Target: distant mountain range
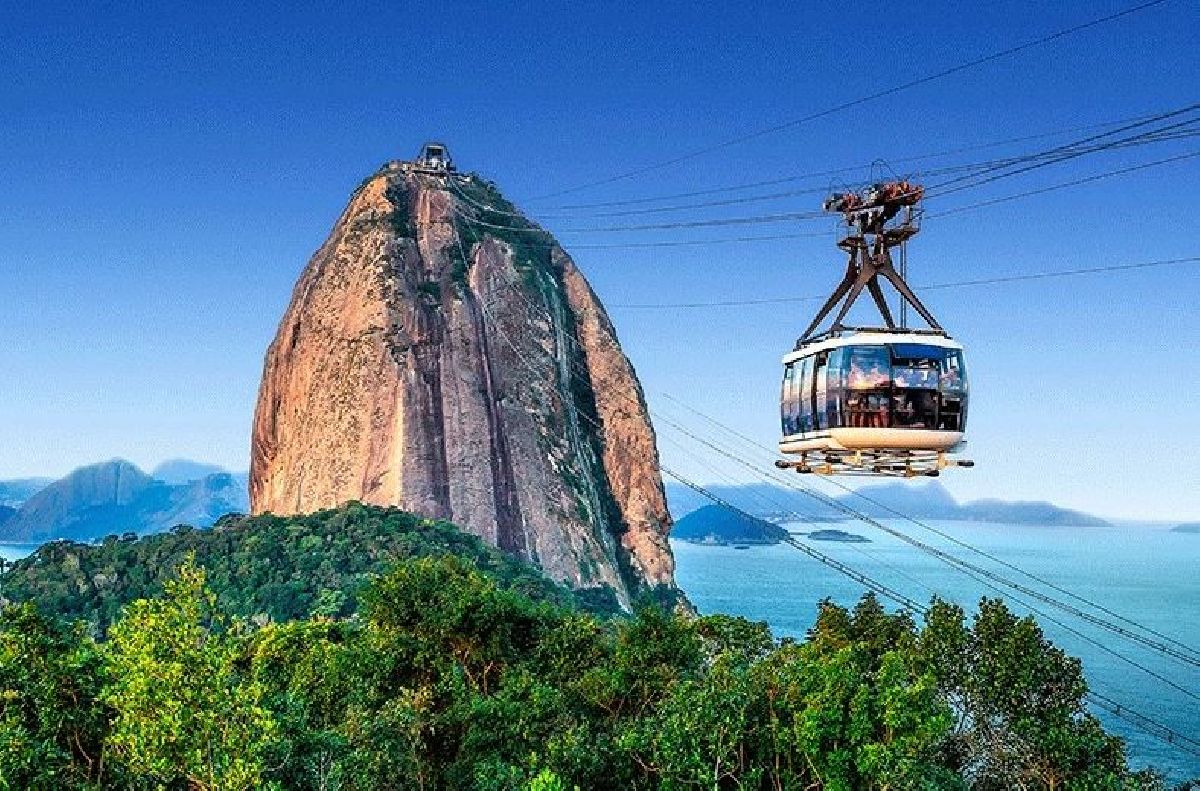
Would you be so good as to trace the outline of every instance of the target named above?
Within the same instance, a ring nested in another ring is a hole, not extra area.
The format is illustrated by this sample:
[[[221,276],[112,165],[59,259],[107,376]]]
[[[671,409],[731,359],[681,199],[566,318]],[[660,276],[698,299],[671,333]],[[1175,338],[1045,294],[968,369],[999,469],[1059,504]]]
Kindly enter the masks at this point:
[[[166,461],[147,474],[128,461],[114,460],[81,468],[60,480],[33,478],[0,481],[0,543],[38,543],[59,538],[87,541],[116,533],[150,534],[184,523],[199,527],[209,526],[225,513],[249,511],[246,475],[230,473],[217,466],[184,459]],[[939,483],[893,482],[868,486],[834,499],[874,518],[894,517],[893,511],[916,518],[975,521],[1052,526],[1103,526],[1109,523],[1097,517],[1044,502],[1023,502],[986,499],[960,503]],[[708,490],[760,520],[781,522],[836,523],[847,519],[844,514],[794,489],[767,484],[710,486]],[[685,523],[688,515],[713,504],[706,497],[688,488],[668,483],[666,488],[671,510],[677,521],[671,536],[687,541],[690,530],[701,522]],[[1174,528],[1179,532],[1200,532],[1200,524],[1187,524]],[[729,537],[725,540],[742,543],[748,539]],[[714,512],[701,521],[710,523]]]
[[[0,508],[17,508],[34,494],[43,489],[54,481],[50,478],[27,478],[20,479],[0,481]]]
[[[938,482],[915,483],[898,481],[863,487],[834,497],[836,501],[874,518],[893,518],[897,513],[920,519],[936,519],[1053,526],[1107,526],[1108,522],[1098,517],[1045,502],[1009,501],[986,499],[960,503]],[[718,485],[708,488],[713,494],[759,518],[781,521],[836,522],[848,518],[836,509],[794,489],[768,484]],[[668,483],[666,489],[672,513],[678,520],[711,502],[704,496],[686,487]],[[828,487],[821,487],[818,491],[828,491]]]
[[[1187,523],[1181,524],[1172,528],[1172,532],[1195,534],[1200,534],[1200,522],[1195,522],[1191,523]]]
[[[248,511],[245,475],[235,475],[212,466],[180,460],[167,463],[150,476],[128,461],[114,460],[81,468],[57,481],[0,481],[0,491],[8,494],[7,504],[0,506],[0,543],[37,543],[60,538],[89,542],[111,534],[135,533],[140,535],[158,532],[182,523],[205,528],[227,513]]]

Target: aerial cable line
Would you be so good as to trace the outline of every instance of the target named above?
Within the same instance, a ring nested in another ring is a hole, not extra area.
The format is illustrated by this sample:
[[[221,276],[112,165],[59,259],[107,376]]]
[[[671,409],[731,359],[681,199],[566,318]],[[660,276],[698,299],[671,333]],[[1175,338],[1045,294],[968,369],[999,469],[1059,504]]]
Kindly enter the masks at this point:
[[[1108,152],[1158,143],[1194,138],[1200,135],[1200,127],[1193,126],[1200,122],[1198,118],[1182,122],[1178,126],[1194,127],[1175,131],[1158,130],[1142,133],[1120,140],[1072,149],[1068,152],[1042,152],[998,161],[992,166],[979,168],[958,178],[931,186],[925,193],[925,198],[938,198],[983,186],[990,183],[1073,160],[1088,154]]]
[[[1086,695],[1093,704],[1115,716],[1122,718],[1140,728],[1145,732],[1156,737],[1165,742],[1179,747],[1194,755],[1200,756],[1200,741],[1179,733],[1148,716],[1141,714],[1118,702],[1099,693],[1089,690]]]
[[[1200,667],[1200,658],[1184,652],[1108,621],[1044,593],[1004,577],[996,572],[960,558],[885,524],[822,492],[762,472],[757,465],[739,457],[726,449],[713,444],[661,414],[658,417],[695,441],[749,469],[765,480],[770,480],[806,494],[824,504],[888,534],[933,556],[970,577],[978,575],[1081,619],[1091,624],[1195,667]],[[1141,666],[1126,657],[1113,653],[1118,657],[1184,694],[1200,701],[1199,695],[1150,669]],[[1107,646],[1097,643],[1104,650],[1112,652]]]
[[[538,196],[530,200],[540,200],[576,192],[625,180],[684,162],[730,147],[773,134],[942,79],[1058,40],[1088,29],[1112,22],[1162,4],[1168,0],[1150,0],[1117,12],[1068,27],[1029,41],[987,54],[846,102],[787,121],[762,128],[661,161],[637,167],[612,176]]]
[[[892,535],[934,556],[1002,597],[1016,602],[1046,620],[1175,690],[1195,700],[1200,700],[1200,696],[1169,678],[1039,609],[999,586],[1006,586],[1078,617],[1091,621],[1086,615],[1045,595],[1013,582],[983,568],[969,563],[896,530],[891,529],[874,519],[820,492],[802,487],[793,487],[856,519]],[[740,459],[728,451],[711,444],[659,414],[658,417],[701,444],[735,461]],[[739,460],[744,465],[756,472],[758,468],[750,462]],[[761,478],[783,483],[776,478],[760,473]],[[1121,630],[1127,638],[1131,633]]]
[[[1113,700],[1097,693],[1089,693],[1089,700],[1155,737],[1186,750],[1200,754],[1194,749],[1200,744]],[[828,557],[792,539],[786,543],[859,582],[870,589],[917,612],[925,612],[924,608],[904,595],[856,571],[847,565]],[[1061,622],[1041,612],[1026,603],[1020,602],[1027,608],[1081,638],[1088,640],[1104,650],[1160,679],[1165,679]],[[480,303],[483,309],[502,336],[521,360],[526,364],[531,365],[488,310],[486,305]],[[691,482],[664,466],[663,471],[683,484],[695,489],[716,502],[723,502],[703,488]],[[515,284],[508,284],[520,297],[528,307],[532,307],[527,297],[515,288]],[[576,412],[576,416],[584,418],[600,429],[598,424],[587,414]],[[1006,595],[985,581],[976,579],[999,593]],[[466,257],[460,239],[458,243],[460,254]]]
[[[1141,728],[1148,733],[1186,750],[1192,751],[1187,742],[1196,743],[1147,717],[1103,696],[1093,696],[1103,703],[1108,710]],[[912,606],[916,612],[925,612],[924,608],[901,594],[831,558],[826,558],[830,567],[847,575],[876,592],[905,606]],[[1022,602],[1027,608],[1081,638],[1092,642],[1104,650],[1157,678],[1176,686],[1157,674],[1053,618]],[[487,309],[486,305],[481,303],[481,307],[513,351],[527,365],[531,365]],[[722,502],[702,487],[690,482],[663,465],[662,470],[670,476],[695,489],[716,502]],[[793,540],[787,543],[818,560],[826,556],[807,546]],[[527,297],[517,289],[514,284],[505,283],[525,302],[527,307],[533,307]],[[575,411],[576,416],[586,419],[599,429],[600,425],[588,415]],[[1004,596],[1004,592],[971,575],[976,579]],[[460,240],[457,241],[460,254],[466,257]],[[1148,729],[1146,723],[1155,723],[1158,728]],[[573,366],[568,362],[568,370]],[[622,394],[626,398],[630,397],[626,394]],[[531,367],[531,371],[537,370]]]
[[[1200,155],[1200,150],[1100,173],[1043,187],[951,208],[924,215],[927,220],[955,215],[962,212],[1048,193],[1152,168],[1193,159]],[[799,238],[794,235],[767,236],[705,240],[667,240],[655,244],[635,243],[615,243],[592,245],[571,245],[571,249],[621,249],[631,247],[655,247],[692,246],[727,242],[766,241],[780,239]],[[810,237],[826,237],[829,233],[809,233]],[[524,230],[508,226],[492,226],[506,230]]]
[[[875,162],[819,171],[813,171],[772,179],[655,196],[563,205],[549,207],[551,211],[617,207],[720,194],[796,182],[811,178],[836,176],[868,169],[881,160]],[[1068,134],[1095,130],[1124,124],[1152,116],[1148,114],[1099,123],[1072,127],[1051,131],[947,149],[935,152],[890,159],[889,163],[913,162],[934,159]]]
[[[1166,742],[1178,746],[1187,751],[1200,755],[1200,743],[1181,734],[1098,693],[1094,695],[1089,694],[1092,702]],[[965,572],[970,577],[999,595],[1022,606],[1042,619],[1051,623],[1157,679],[1187,694],[1186,690],[1141,664],[1120,654],[1108,646],[1053,617],[1015,596],[1000,589],[970,572]],[[920,614],[927,614],[927,609],[900,593],[843,564],[839,565],[843,568],[835,568],[876,592]],[[664,466],[662,471],[718,504],[734,512],[749,517],[746,513],[699,485],[686,480],[672,470]],[[785,542],[807,554],[811,548],[793,539]],[[1131,715],[1127,717],[1122,716],[1122,712]],[[849,574],[841,569],[849,569]]]
[[[832,219],[827,212],[815,210],[742,217],[650,224],[613,226],[589,228],[574,228],[560,229],[555,233],[584,233],[658,230],[765,223],[804,220],[827,220]],[[451,191],[477,210],[509,217],[526,222],[526,225],[508,225],[475,220],[487,227],[505,230],[545,233],[550,232],[533,224],[524,214],[497,209],[478,202],[452,185]]]
[[[826,185],[764,194],[655,207],[575,214],[537,215],[540,219],[584,219],[637,216],[704,209],[773,201],[813,194],[827,194],[831,189]],[[969,181],[996,170],[1011,167],[1031,160],[1031,156],[1025,155],[974,163],[969,163],[922,171],[921,178],[967,172],[962,176],[947,183]],[[1179,139],[1200,134],[1200,130],[1171,132],[1164,130],[1156,130],[1143,136],[1139,135],[1126,143],[1100,146],[1090,149],[1069,152],[1069,155],[1044,153],[1033,155],[1033,159],[1053,159],[1053,164],[1096,151],[1101,151],[1148,143]],[[1017,173],[1011,173],[968,184],[965,188],[988,182]],[[942,195],[958,191],[954,189],[936,193]],[[1179,126],[1195,123],[1194,121],[1182,122]]]
[[[1193,103],[1188,105],[1134,120],[1111,130],[1089,136],[1038,152],[1038,156],[1052,156],[1061,154],[1068,156],[1075,155],[1090,143],[1111,143],[1111,140],[1105,140],[1120,134],[1183,115],[1194,114],[1200,107],[1200,103]],[[1162,127],[1141,132],[1130,139],[1135,139],[1146,135],[1164,132],[1194,123],[1196,119],[1192,118]],[[938,187],[947,186],[943,184]]]
[[[764,503],[775,513],[793,517],[796,521],[808,524],[821,520],[815,512],[798,510],[795,506],[784,503],[759,490],[752,489],[749,494],[760,503]],[[932,596],[938,596],[938,591],[894,564],[854,543],[849,543],[849,548],[885,568],[915,586],[928,592]],[[701,462],[682,442],[660,432],[658,436],[692,457],[691,461],[700,463],[707,471],[720,477],[728,483],[736,486],[738,482],[729,473],[720,471],[714,464]]]
[[[704,240],[672,240],[653,242],[596,243],[570,244],[570,250],[586,250],[698,246],[717,244],[827,237],[832,234],[828,231],[822,232],[802,232],[749,236]],[[493,223],[480,219],[455,208],[454,212],[456,216],[486,228],[504,231],[521,231],[553,237],[550,232],[532,225],[521,227]],[[554,241],[540,242],[522,242],[530,246],[551,248],[563,246]]]
[[[831,507],[848,514],[928,553],[968,574],[974,572],[1066,612],[1099,627],[1189,664],[1200,667],[1200,659],[1188,653],[1182,653],[1168,645],[1119,626],[1038,591],[1003,577],[990,570],[977,566],[883,524],[822,493],[777,479],[769,475],[763,475],[768,478],[809,495]],[[668,418],[663,417],[664,421],[685,435],[758,473],[757,467],[704,440]],[[1200,700],[1200,696],[1146,668],[1137,667],[1183,693]],[[532,309],[532,303],[512,285],[512,289]],[[990,558],[988,554],[955,540],[962,545]],[[1095,607],[1091,601],[1075,596],[1081,601]],[[576,371],[587,377],[591,379],[589,371]],[[1137,666],[1133,661],[1117,654],[1120,658]],[[713,423],[721,425],[711,418],[704,416]],[[1005,563],[1016,570],[1020,569]],[[513,344],[514,353],[518,351]]]
[[[1108,697],[1090,690],[1086,694],[1090,702],[1133,725],[1148,734],[1196,755],[1200,755],[1200,742],[1176,731]],[[895,602],[915,613],[924,615],[928,612],[926,608],[903,594],[842,563],[820,553],[809,546],[793,539],[787,539],[785,543],[863,585],[868,589]],[[747,518],[753,518],[744,511],[664,465],[660,468],[665,474],[724,508]],[[1072,633],[1101,647],[1106,647],[1029,605],[1022,603],[1026,608]]]
[[[891,508],[888,511],[953,543],[1051,588],[1064,593],[1089,606],[1112,615],[1122,621],[1176,645],[1179,649],[1129,630],[1078,608],[1004,577],[991,570],[971,563],[886,525],[823,492],[761,472],[756,465],[709,443],[698,436],[690,435],[697,441],[756,472],[760,477],[806,494],[831,507],[885,532],[960,569],[967,569],[1113,633],[1196,667],[1200,667],[1200,658],[1194,648],[1133,621],[1081,596],[1072,593],[989,553]],[[668,399],[699,415],[707,421],[759,448],[756,442],[667,394]],[[1200,701],[1199,696],[1181,687],[1176,688]],[[848,492],[855,490],[836,481],[831,482]],[[687,434],[688,430],[668,421],[675,428]]]
[[[792,212],[729,218],[649,224],[599,227],[593,228],[569,228],[560,230],[556,233],[571,233],[575,234],[605,232],[620,232],[676,229],[780,222],[802,220],[830,220],[829,214],[823,211],[811,210],[812,211]]]
[[[1031,273],[938,283],[915,287],[924,291],[1002,284],[1055,278],[1138,270],[1174,265],[1200,263],[1200,256],[1193,256],[1144,262]],[[662,303],[611,303],[607,307],[625,309],[681,309],[723,307],[738,307],[806,302],[822,300],[827,295],[767,298],[746,300],[728,300],[704,302]]]
[[[929,532],[955,545],[1023,576],[1035,582],[1078,601],[1126,624],[1173,645],[1197,658],[1191,663],[1200,666],[1200,650],[1110,609],[1101,604],[1073,592],[1043,577],[1028,571],[994,554],[975,546],[929,524],[881,502],[829,476],[826,480],[843,491]],[[740,440],[751,447],[774,456],[773,452],[750,437],[700,411],[669,394],[662,393],[663,397]]]
[[[1106,696],[1090,691],[1086,694],[1090,702],[1129,722],[1146,733],[1194,754],[1200,755],[1200,743]],[[1137,662],[1130,660],[1101,643],[1015,597],[972,575],[974,579],[998,594],[1016,602],[1041,618],[1055,624],[1072,634],[1161,680],[1165,679]],[[894,601],[916,613],[927,614],[927,609],[902,594],[838,561],[836,567],[817,557],[822,562],[863,585],[869,589]],[[747,513],[711,492],[706,488],[687,479],[663,465],[663,472],[721,506],[744,517],[751,518]],[[815,558],[818,553],[810,547],[792,539],[784,542]]]
[[[968,174],[934,186],[930,190],[930,194],[945,195],[1039,168],[1076,158],[1085,154],[1120,147],[1124,144],[1137,144],[1176,138],[1166,133],[1191,133],[1195,130],[1185,128],[1193,125],[1200,119],[1191,118],[1151,130],[1147,130],[1120,140],[1103,140],[1118,134],[1185,114],[1194,114],[1200,107],[1200,103],[1161,114],[1157,117],[1143,120],[1116,129],[1059,146],[1028,157],[1016,157],[1013,166],[1027,159],[1035,162],[1022,168],[975,181],[981,174]],[[998,165],[990,170],[1008,170],[1012,165]],[[945,188],[957,183],[961,185],[953,189]]]
[[[786,198],[829,193],[831,187],[824,185],[772,193],[655,207],[575,214],[535,215],[542,219],[583,219],[636,216],[712,208],[780,200]],[[961,179],[969,180],[1002,167],[1007,167],[1027,161],[1028,156],[1014,156],[972,163],[967,163],[920,171],[921,178],[967,172]],[[1195,136],[1199,131],[1183,131],[1169,134],[1157,130],[1143,142],[1157,142]],[[1124,145],[1095,147],[1096,151],[1125,147]],[[1140,140],[1126,145],[1140,145]],[[1049,158],[1048,153],[1035,156]]]
[[[1200,156],[1200,150],[1106,172],[1052,185],[949,209],[926,215],[927,219],[949,216],[954,214],[1060,190],[1155,167],[1187,160]]]
[[[870,590],[895,602],[915,613],[924,613],[925,609],[922,605],[885,585],[820,552],[801,542],[790,538],[783,541],[814,559],[863,585]],[[746,512],[665,465],[660,465],[661,471],[678,482],[702,495],[723,508],[748,519],[755,519]]]
[[[933,198],[959,191],[1091,153],[1191,137],[1200,135],[1200,129],[1175,133],[1168,137],[1157,137],[1155,132],[1148,132],[1118,141],[1112,141],[1061,155],[1058,149],[1005,159],[997,168],[1009,168],[1015,165],[1044,158],[1045,160],[1011,172],[992,176],[980,182],[964,184],[944,192],[939,192],[940,184],[929,189],[928,197]],[[555,230],[555,234],[619,233],[802,221],[816,221],[832,219],[828,212],[811,210],[803,211],[664,223],[617,225],[588,228],[567,228]],[[493,229],[538,234],[551,233],[519,213],[489,207],[474,200],[452,185],[451,192],[476,209],[509,217],[524,224],[492,222],[474,218],[475,222]],[[1099,174],[993,201],[1001,202],[1060,189],[1189,158],[1193,155],[1181,155]],[[928,217],[938,217],[989,204],[985,202],[926,215]],[[1196,123],[1200,118],[1185,123]]]

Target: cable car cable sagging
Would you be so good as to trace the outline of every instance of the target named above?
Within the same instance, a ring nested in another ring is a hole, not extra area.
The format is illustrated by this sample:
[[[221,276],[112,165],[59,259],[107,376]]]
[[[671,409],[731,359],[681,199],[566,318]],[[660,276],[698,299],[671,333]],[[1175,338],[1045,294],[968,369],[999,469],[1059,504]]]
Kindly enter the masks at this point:
[[[796,182],[811,178],[838,176],[871,168],[878,160],[874,162],[821,171],[814,171],[778,178],[685,192],[582,204],[565,204],[548,208],[552,211],[571,211],[580,209],[603,208],[643,204],[652,202],[713,195]],[[1092,131],[1125,124],[1158,116],[1159,112],[1134,116],[1098,123],[1072,127],[975,144],[965,145],[952,149],[891,159],[891,163],[914,162],[939,158],[1079,132]],[[927,175],[979,167],[977,163],[945,167],[921,172]],[[815,192],[828,192],[829,186],[812,186]]]
[[[724,448],[710,442],[657,412],[655,417],[705,447],[758,475],[760,480],[781,485],[806,495],[833,509],[896,538],[939,560],[1002,595],[1013,596],[994,586],[1002,585],[1126,639],[1195,667],[1200,667],[1200,657],[1174,649],[1045,594],[1013,581],[996,572],[960,558],[880,522],[872,517],[822,492],[759,471],[759,466]],[[1147,673],[1188,696],[1200,700],[1200,696],[1149,669],[1138,667]],[[1112,651],[1107,646],[1097,643],[1105,651]],[[1133,661],[1114,654],[1132,665]]]
[[[1102,140],[1107,137],[1185,114],[1197,114],[1200,104],[1193,104],[1140,119],[1115,130],[1040,151],[966,166],[976,172],[930,187],[924,197],[940,197],[1095,153],[1176,140],[1200,135],[1200,118],[1193,118],[1114,140]],[[828,215],[815,211],[796,211],[699,220],[557,229],[557,234],[586,233],[623,233],[818,220]],[[1196,152],[1117,169],[1003,198],[948,209],[929,216],[937,217],[1077,185],[1187,159],[1200,154]],[[482,205],[461,190],[452,178],[448,183],[455,194],[478,209],[519,220],[522,224],[478,222],[497,229],[516,232],[545,233],[544,229],[525,219],[524,214]],[[572,245],[581,249],[597,249],[601,246]],[[810,195],[809,190],[797,191]],[[673,246],[665,243],[656,246]]]
[[[1184,749],[1193,749],[1188,746],[1188,738],[1178,734],[1165,726],[1160,725],[1158,729],[1154,729],[1147,727],[1146,723],[1156,722],[1151,718],[1137,714],[1130,709],[1107,698],[1097,698],[1102,706],[1115,715],[1121,717],[1127,721],[1154,736]],[[492,317],[486,305],[482,305],[486,315],[488,315],[497,330],[505,341],[524,364],[532,366],[532,365],[512,342],[504,331],[502,326]],[[886,593],[881,590],[887,587],[873,581],[870,588],[891,599],[896,600],[892,595],[897,592],[887,589]],[[504,282],[508,287],[523,300],[528,308],[533,307],[526,295],[522,293],[516,288],[515,284]],[[704,495],[715,502],[724,502],[710,493],[702,487],[698,487]],[[593,424],[598,429],[603,427],[598,424],[588,415],[579,413],[578,416]],[[569,364],[568,368],[573,370],[573,375],[579,375],[587,372],[582,372],[576,369],[574,365]],[[901,594],[897,594],[900,602],[907,602],[916,604]],[[632,401],[632,397],[627,394],[621,393],[614,393],[616,395]],[[679,476],[675,475],[672,471],[663,470],[678,480]],[[837,566],[830,566],[836,569],[840,566],[850,569],[840,562]],[[465,252],[462,252],[460,242],[460,254],[465,256]],[[593,387],[597,384],[603,385],[603,383],[593,383]],[[1199,747],[1200,743],[1192,743]],[[860,575],[868,579],[870,578],[865,575]],[[531,367],[531,371],[538,369]],[[813,555],[806,551],[806,554]],[[598,392],[600,388],[596,388]],[[806,548],[811,550],[811,547]]]
[[[1194,159],[1200,155],[1198,151],[1104,172],[1047,186],[948,209],[925,215],[929,218],[940,218],[971,210],[1021,199],[1094,182],[1159,166]],[[571,244],[571,250],[593,250],[684,247],[718,244],[792,240],[800,238],[828,238],[829,233],[824,231],[775,234],[698,240],[668,240],[649,242],[589,243]],[[549,234],[546,230],[532,225],[518,226],[495,223],[469,218],[482,226],[504,231]],[[530,246],[558,246],[552,242],[526,242]]]
[[[790,488],[794,489],[810,496],[817,497],[820,501],[837,509],[855,518],[869,520],[870,518],[863,515],[834,500],[825,495],[815,492],[809,488],[800,486],[794,482],[790,481],[783,481],[775,476],[763,473],[759,471],[757,466],[740,459],[734,459],[740,464],[747,467],[751,470],[758,474],[760,478],[778,483],[783,483]],[[1032,578],[1032,575],[1024,572],[1014,565],[1001,561],[988,553],[977,549],[968,544],[957,539],[952,538],[943,532],[939,531],[910,518],[906,517],[916,524],[932,531],[944,538],[948,538],[961,546],[979,554],[984,557],[1002,563],[1011,569],[1024,573]],[[527,296],[524,294],[513,284],[505,282],[505,284],[512,292],[521,298],[527,309],[532,310],[534,307]],[[753,442],[753,441],[724,426],[711,417],[704,415],[697,410],[687,407],[688,409],[701,416],[706,420],[736,435],[741,437],[748,442]],[[1118,634],[1123,634],[1119,627],[1100,623],[1101,619],[1095,619],[1095,617],[1085,613],[1083,616],[1086,619],[1091,619],[1094,624],[1110,630]],[[889,532],[897,537],[907,541],[916,539],[911,539],[898,531],[894,531],[878,523],[874,520],[867,521],[867,523]],[[692,439],[703,444],[720,453],[726,454],[727,452],[708,443],[700,437],[690,434],[689,435]],[[1176,655],[1176,657],[1188,663],[1200,666],[1200,658]],[[684,431],[683,427],[679,426],[676,422],[655,412],[656,417],[661,418],[677,430]],[[1072,610],[1066,609],[1072,607],[1063,603],[1051,601],[1049,596],[1044,600],[1048,603],[1075,614]],[[497,330],[501,332],[503,338],[508,343],[515,353],[520,354],[515,346],[503,331],[503,328],[497,325]],[[588,372],[577,365],[572,366],[573,375],[589,376]],[[1138,640],[1148,647],[1163,651],[1163,647],[1149,644],[1135,636],[1133,639]],[[1086,599],[1070,594],[1075,598],[1092,606],[1099,608],[1099,606]],[[633,403],[633,399],[629,395],[619,393],[614,394]],[[976,568],[972,569],[981,573],[994,574],[985,569]],[[667,396],[673,403],[682,404],[680,400]],[[1170,655],[1175,655],[1180,652],[1169,651],[1164,651]],[[1117,616],[1122,620],[1132,623],[1130,620],[1121,616]],[[1033,591],[1031,595],[1040,596],[1044,595]],[[943,557],[948,557],[948,554],[938,550],[936,551],[941,552]],[[955,560],[965,565],[970,565],[963,561],[959,561],[956,557]],[[1189,647],[1183,646],[1186,650],[1195,651]],[[834,481],[835,484],[844,488],[849,489]],[[592,422],[598,428],[602,427]],[[1003,581],[1004,584],[1008,584],[1008,581]],[[589,418],[585,414],[583,418]],[[1043,582],[1039,578],[1038,582]],[[459,254],[465,255],[465,252]]]
[[[1200,255],[1135,263],[1110,265],[1004,276],[929,284],[917,287],[924,291],[1003,284],[1044,279],[1137,270],[1176,265],[1200,263]],[[749,300],[731,300],[708,302],[666,303],[609,303],[608,308],[633,309],[681,309],[723,307],[737,307],[818,301],[823,295],[810,296],[769,298]]]
[[[882,530],[932,555],[999,593],[1006,593],[985,580],[990,580],[1009,587],[1114,633],[1190,664],[1199,665],[1200,660],[1151,641],[1039,592],[1006,579],[995,573],[964,561],[890,528],[826,496],[771,476],[759,474],[761,478],[793,488],[870,525]],[[1049,620],[1076,634],[1082,639],[1092,642],[1099,648],[1114,655],[1184,694],[1195,697],[1194,693],[1147,668],[1076,632],[1066,625],[1045,615]],[[730,455],[727,451],[710,444],[673,421],[655,411],[655,417],[698,442],[734,460],[756,472],[757,466]],[[520,355],[519,351],[503,331],[502,327],[496,325],[502,336],[515,353]],[[513,284],[506,284],[523,299],[528,309],[533,307],[526,296],[518,291]],[[588,376],[587,372],[575,366],[572,375]],[[581,416],[598,429],[603,428],[586,414]],[[1086,599],[1076,596],[1080,600],[1097,607]],[[1018,571],[1017,567],[1005,564]],[[970,547],[963,541],[962,546]],[[1042,613],[1027,605],[1036,612]],[[1126,621],[1130,620],[1117,616]]]
[[[1101,604],[1086,598],[958,538],[923,521],[908,515],[830,477],[824,479],[841,490],[970,552],[1022,575],[1031,580],[1072,598],[1131,626],[1169,643],[1185,653],[1180,655],[1178,651],[1138,636],[1131,638],[1147,647],[1200,668],[1200,650],[1113,611]],[[744,443],[748,447],[773,456],[771,450],[749,437],[667,393],[660,393],[664,398]],[[860,512],[854,509],[844,510],[844,504],[821,493],[812,491],[792,480],[782,480],[770,474],[760,473],[760,479],[768,482],[779,483],[790,489],[809,495],[828,505],[833,505],[858,520]],[[1101,626],[1122,636],[1127,636],[1120,627]],[[757,470],[757,465],[749,464],[751,469]],[[866,524],[876,525],[871,521]]]
[[[576,192],[621,181],[671,166],[756,139],[773,134],[948,77],[1058,40],[1082,31],[1118,20],[1162,4],[1168,0],[1149,0],[1132,7],[1062,29],[1035,39],[984,55],[842,103],[787,121],[753,131],[670,158],[631,169],[615,175],[531,198],[531,200],[540,200]]]
[[[1101,145],[1081,150],[1079,142],[1066,144],[1050,151],[952,165],[921,171],[923,177],[966,173],[946,183],[957,183],[1003,168],[1040,158],[1061,157],[1065,159],[1094,151],[1193,137],[1197,132],[1184,128],[1196,122],[1190,120],[1178,124],[1176,130],[1159,129],[1113,145]],[[631,216],[727,206],[829,192],[829,184],[813,185],[788,191],[654,207],[608,211],[559,214],[533,213],[540,218],[577,219]],[[1106,136],[1179,114],[1181,109],[1163,114],[1157,114],[1084,127],[1077,127],[1069,131],[1092,130],[1120,124],[1123,128],[1087,139],[1099,140]],[[757,182],[746,185],[712,189],[680,194],[679,197],[696,196],[749,189],[754,187],[776,185],[800,180],[809,176],[787,177]],[[827,171],[828,176],[869,168],[881,161],[877,160],[870,165]],[[937,154],[890,160],[894,163],[926,159],[946,154]],[[1022,141],[1060,135],[1064,132],[1018,137],[1015,141]],[[667,199],[666,197],[633,199],[627,202],[636,204]],[[611,202],[619,206],[624,202]],[[605,203],[593,204],[602,207]]]

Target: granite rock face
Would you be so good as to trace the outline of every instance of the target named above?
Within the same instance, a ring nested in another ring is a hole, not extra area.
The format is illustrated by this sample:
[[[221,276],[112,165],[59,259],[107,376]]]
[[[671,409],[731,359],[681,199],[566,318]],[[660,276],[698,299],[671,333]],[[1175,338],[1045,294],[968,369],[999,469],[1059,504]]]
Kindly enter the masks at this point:
[[[395,161],[364,182],[303,273],[267,355],[253,429],[250,483],[252,511],[287,515],[334,507],[351,500],[401,507],[433,518],[449,519],[506,551],[537,563],[552,577],[578,588],[609,586],[623,603],[644,587],[673,586],[673,559],[666,539],[670,525],[652,429],[638,380],[597,297],[565,251],[478,176],[427,173]]]

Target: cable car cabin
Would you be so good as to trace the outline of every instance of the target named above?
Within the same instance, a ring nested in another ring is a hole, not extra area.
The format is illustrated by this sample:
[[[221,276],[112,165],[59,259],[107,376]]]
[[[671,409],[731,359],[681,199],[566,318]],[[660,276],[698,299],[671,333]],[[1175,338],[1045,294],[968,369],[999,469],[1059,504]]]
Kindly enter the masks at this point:
[[[859,330],[812,340],[783,358],[784,370],[781,401],[782,437],[779,447],[782,453],[801,456],[799,461],[779,462],[779,467],[794,467],[801,472],[862,472],[879,474],[936,475],[945,465],[971,466],[971,462],[946,460],[946,454],[963,444],[967,414],[968,392],[962,345],[940,332],[903,330]]]

